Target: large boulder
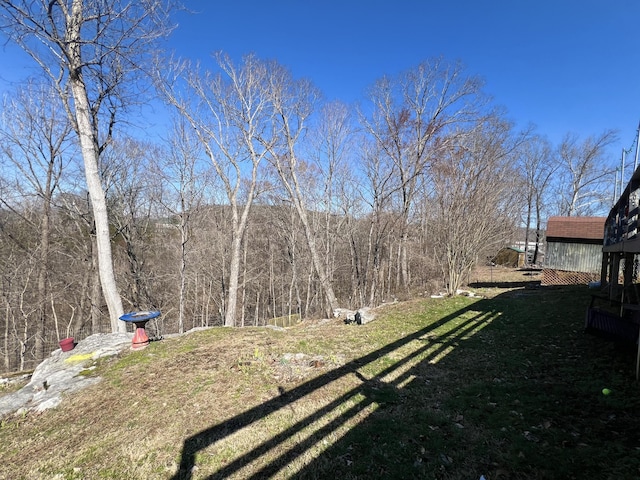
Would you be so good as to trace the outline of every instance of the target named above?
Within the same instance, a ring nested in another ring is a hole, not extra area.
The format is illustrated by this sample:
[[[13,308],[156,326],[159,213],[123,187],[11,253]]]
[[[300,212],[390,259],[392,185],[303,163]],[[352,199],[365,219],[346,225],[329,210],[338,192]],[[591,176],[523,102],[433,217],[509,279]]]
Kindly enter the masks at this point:
[[[64,353],[61,349],[53,351],[50,356],[37,366],[28,384],[18,391],[0,397],[0,417],[16,412],[34,411],[39,412],[55,407],[61,403],[63,393],[69,393],[98,382],[99,378],[79,374],[93,368],[93,362],[99,358],[114,355],[131,346],[132,333],[114,333],[112,334],[94,334],[79,342],[73,350]]]

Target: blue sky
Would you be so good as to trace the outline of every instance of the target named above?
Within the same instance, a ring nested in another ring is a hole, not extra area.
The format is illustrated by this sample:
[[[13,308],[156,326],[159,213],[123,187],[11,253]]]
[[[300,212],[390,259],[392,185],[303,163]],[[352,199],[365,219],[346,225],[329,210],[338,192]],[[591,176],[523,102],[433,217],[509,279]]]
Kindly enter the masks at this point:
[[[612,147],[612,155],[618,156],[621,148],[630,146],[635,136],[640,114],[640,36],[637,31],[640,20],[640,0],[440,0],[255,0],[235,1],[185,0],[186,6],[198,13],[177,15],[179,26],[172,36],[170,45],[178,55],[207,62],[214,51],[223,50],[236,59],[251,51],[262,58],[275,59],[289,68],[295,76],[310,78],[329,99],[338,99],[348,103],[362,100],[368,86],[384,74],[393,75],[416,65],[422,60],[437,56],[464,63],[469,73],[483,78],[486,83],[485,91],[493,96],[496,103],[505,107],[510,118],[522,127],[531,121],[556,144],[566,132],[574,132],[584,137],[610,128],[620,130],[620,142]],[[24,58],[10,45],[0,50],[0,89],[25,76]]]
[[[640,117],[640,34],[640,2],[635,0],[544,0],[532,1],[510,0],[299,0],[225,1],[191,0],[186,4],[201,14],[179,15],[180,26],[173,36],[173,45],[181,55],[203,59],[216,50],[222,50],[237,58],[249,52],[278,61],[291,69],[295,76],[309,77],[329,98],[350,102],[362,99],[366,88],[384,74],[395,74],[418,64],[421,60],[441,55],[453,61],[460,60],[471,74],[482,76],[486,83],[485,88],[520,126],[532,122],[555,143],[569,130],[583,136],[600,133],[608,128],[619,129],[621,140],[616,152],[632,143]]]

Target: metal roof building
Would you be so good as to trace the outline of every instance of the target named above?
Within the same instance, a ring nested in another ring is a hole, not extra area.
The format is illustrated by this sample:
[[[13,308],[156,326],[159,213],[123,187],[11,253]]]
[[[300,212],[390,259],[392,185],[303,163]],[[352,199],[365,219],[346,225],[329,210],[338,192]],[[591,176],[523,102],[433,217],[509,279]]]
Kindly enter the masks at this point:
[[[599,279],[602,266],[602,247],[606,217],[550,217],[547,224],[546,237],[547,244],[545,262],[542,281],[543,284],[584,284]]]

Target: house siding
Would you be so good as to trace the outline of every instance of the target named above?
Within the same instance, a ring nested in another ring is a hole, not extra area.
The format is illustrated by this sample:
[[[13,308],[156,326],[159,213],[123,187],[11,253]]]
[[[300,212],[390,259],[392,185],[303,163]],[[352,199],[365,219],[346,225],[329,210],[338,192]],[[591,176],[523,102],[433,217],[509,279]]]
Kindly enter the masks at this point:
[[[545,260],[545,268],[566,271],[599,274],[601,268],[602,256],[602,244],[563,243],[559,242],[548,242]]]

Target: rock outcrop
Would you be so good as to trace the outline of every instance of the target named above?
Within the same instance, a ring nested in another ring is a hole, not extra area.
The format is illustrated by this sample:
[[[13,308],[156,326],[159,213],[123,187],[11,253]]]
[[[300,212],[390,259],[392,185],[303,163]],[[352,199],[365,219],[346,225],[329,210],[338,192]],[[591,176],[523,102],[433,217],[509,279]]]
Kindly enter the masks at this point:
[[[92,370],[94,361],[102,357],[111,356],[131,347],[132,334],[126,333],[115,333],[111,334],[94,334],[79,342],[73,350],[64,353],[59,349],[52,352],[50,356],[37,366],[31,377],[30,382],[20,390],[0,397],[0,417],[16,412],[34,411],[39,412],[55,407],[61,403],[61,394],[72,392],[98,382],[100,377],[85,376],[80,373]]]

